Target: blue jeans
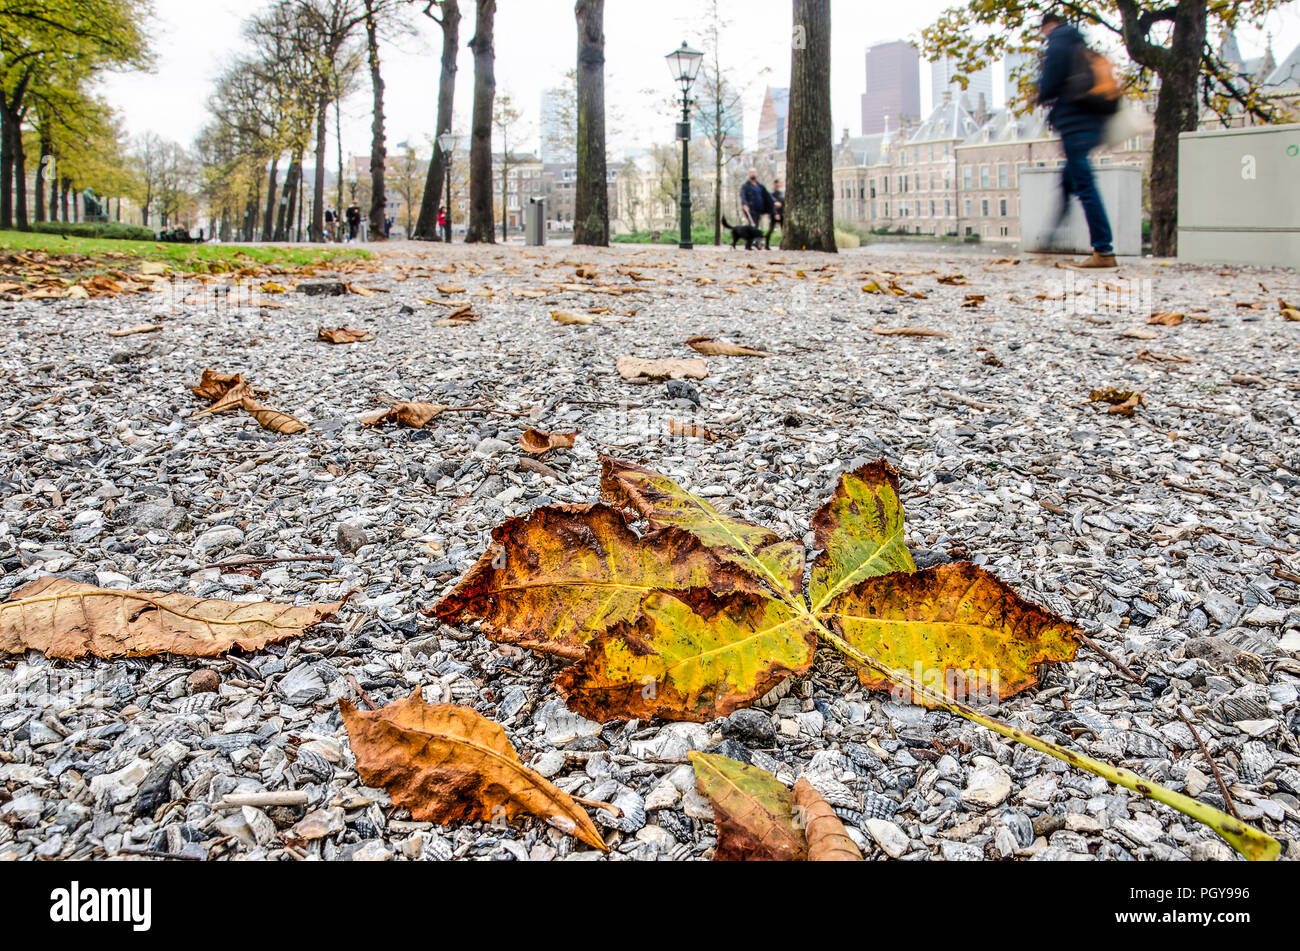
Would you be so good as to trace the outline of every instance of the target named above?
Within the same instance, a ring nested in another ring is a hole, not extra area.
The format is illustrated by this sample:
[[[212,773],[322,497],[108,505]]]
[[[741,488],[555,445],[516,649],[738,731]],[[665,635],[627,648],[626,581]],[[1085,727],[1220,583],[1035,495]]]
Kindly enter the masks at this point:
[[[1072,132],[1062,137],[1066,160],[1062,178],[1062,219],[1066,213],[1071,195],[1077,196],[1081,202],[1090,232],[1090,242],[1095,252],[1102,255],[1113,255],[1113,239],[1111,227],[1089,161],[1089,153],[1101,143],[1101,129]]]

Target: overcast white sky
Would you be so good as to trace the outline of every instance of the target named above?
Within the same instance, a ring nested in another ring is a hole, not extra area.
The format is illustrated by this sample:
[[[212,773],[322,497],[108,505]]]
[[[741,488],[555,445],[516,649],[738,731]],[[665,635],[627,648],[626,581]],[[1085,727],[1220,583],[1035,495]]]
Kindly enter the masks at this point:
[[[268,4],[263,0],[155,0],[157,66],[153,73],[110,76],[103,91],[124,114],[132,135],[150,130],[188,145],[206,120],[205,104],[214,78],[240,45],[242,19]],[[672,140],[672,120],[660,105],[673,89],[663,56],[685,39],[698,47],[703,5],[696,0],[606,0],[607,102],[621,116],[618,148]],[[537,143],[540,90],[558,83],[576,59],[573,0],[499,0],[496,24],[496,74],[499,92],[508,92],[524,114],[524,132]],[[844,128],[859,134],[859,97],[864,90],[863,50],[873,42],[918,37],[920,30],[955,0],[833,0],[832,90],[836,135]],[[746,144],[753,143],[764,86],[789,84],[791,0],[722,0],[724,15],[732,22],[723,42],[723,63],[748,82],[744,104]],[[389,148],[406,139],[423,149],[434,128],[441,32],[412,5],[408,17],[418,33],[388,44],[383,52]],[[464,47],[473,33],[473,1],[463,0],[462,43],[457,92],[456,129],[468,130],[472,83],[472,54]],[[344,151],[369,153],[369,79],[361,92],[344,106]],[[1268,23],[1279,60],[1300,42],[1300,3],[1290,3]],[[1262,52],[1266,37],[1245,31],[1239,37],[1245,57]],[[922,102],[928,102],[928,69],[922,69]]]

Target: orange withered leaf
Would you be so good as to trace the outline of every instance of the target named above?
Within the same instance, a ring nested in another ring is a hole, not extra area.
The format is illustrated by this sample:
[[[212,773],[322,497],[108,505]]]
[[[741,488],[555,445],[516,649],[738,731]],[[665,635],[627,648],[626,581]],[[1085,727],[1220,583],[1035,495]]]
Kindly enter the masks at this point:
[[[688,338],[685,342],[693,349],[706,356],[744,356],[764,358],[771,357],[768,353],[747,347],[716,340],[709,336],[697,335]]]
[[[863,857],[857,846],[847,834],[841,821],[818,791],[806,777],[801,777],[793,788],[796,812],[800,819],[807,843],[809,861],[862,861]]]
[[[335,344],[345,344],[373,340],[376,336],[369,331],[349,327],[333,328],[318,327],[318,340]]]
[[[536,816],[598,850],[609,851],[588,814],[567,794],[523,764],[500,726],[467,707],[447,703],[429,704],[422,700],[419,686],[407,698],[370,711],[361,711],[344,699],[339,704],[360,778],[368,785],[387,790],[395,805],[407,807],[415,820],[445,824],[455,821],[506,821],[522,815]]]
[[[194,598],[182,594],[135,590],[108,589],[48,576],[32,582],[15,591],[8,601],[0,602],[0,650],[13,654],[35,648],[50,657],[73,658],[91,655],[103,658],[171,653],[194,656],[220,656],[234,648],[257,650],[270,643],[294,636],[336,614],[342,602],[303,606]]]
[[[387,408],[366,413],[361,418],[361,423],[366,426],[373,426],[386,422],[414,428],[421,428],[448,408],[444,405],[424,402],[401,402]]]
[[[530,427],[519,436],[519,447],[531,455],[540,455],[557,448],[571,448],[574,444],[578,432],[546,432]]]

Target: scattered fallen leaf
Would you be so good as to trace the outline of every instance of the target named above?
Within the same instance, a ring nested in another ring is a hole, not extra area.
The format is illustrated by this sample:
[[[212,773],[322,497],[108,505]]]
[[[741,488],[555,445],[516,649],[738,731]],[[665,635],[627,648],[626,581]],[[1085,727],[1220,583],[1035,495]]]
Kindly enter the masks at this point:
[[[986,296],[979,294],[970,294],[965,296],[962,306],[963,308],[974,309],[986,301]]]
[[[254,417],[263,428],[283,434],[293,434],[305,431],[306,425],[291,415],[265,406],[255,399],[250,385],[238,374],[226,374],[206,368],[203,373],[200,383],[190,389],[197,396],[212,403],[205,409],[193,414],[191,418],[225,412],[238,408],[244,410]]]
[[[1099,388],[1091,391],[1088,399],[1092,402],[1105,402],[1109,404],[1108,413],[1127,416],[1132,416],[1135,408],[1143,402],[1143,396],[1141,392],[1116,388]]]
[[[700,438],[709,441],[716,441],[721,437],[702,425],[668,418],[665,425],[665,431],[669,436]]]
[[[712,804],[719,838],[714,853],[714,861],[800,861],[808,858],[807,843],[796,812],[795,795],[772,775],[760,769],[720,755],[691,751],[688,755],[694,769],[697,790]]]
[[[1191,359],[1183,356],[1167,353],[1154,352],[1146,349],[1142,349],[1137,352],[1136,356],[1140,360],[1148,362],[1166,362],[1184,364],[1189,364],[1195,362]]]
[[[800,777],[793,788],[796,812],[807,843],[808,861],[864,861],[861,852],[845,830],[842,822],[822,796],[806,777]]]
[[[251,414],[263,428],[282,434],[296,434],[304,431],[308,428],[303,422],[288,414],[265,406],[249,396],[245,396],[241,402],[241,408]]]
[[[298,634],[336,614],[342,603],[298,606],[260,602],[194,598],[183,594],[136,590],[107,589],[59,578],[46,576],[15,590],[8,601],[0,602],[0,649],[11,654],[33,649],[57,658],[145,656],[164,653],[209,657],[222,655],[233,649],[258,650],[269,644]]]
[[[1178,326],[1182,324],[1186,316],[1185,314],[1174,312],[1159,312],[1151,315],[1148,319],[1147,323],[1152,325],[1165,326]]]
[[[270,281],[260,284],[260,290],[265,293],[270,294],[281,294],[286,292],[287,288],[283,285]]]
[[[470,305],[466,303],[454,309],[445,317],[435,322],[434,326],[456,326],[476,322],[481,319],[481,315],[474,311]]]
[[[436,288],[440,293],[449,295],[452,294],[460,294],[466,292],[466,288],[462,286],[449,284],[447,285],[436,285]]]
[[[706,356],[744,356],[765,358],[771,356],[768,353],[747,347],[719,341],[707,336],[693,336],[684,341],[693,349]]]
[[[318,327],[318,340],[335,344],[344,344],[374,340],[376,336],[370,331],[348,327],[332,328]]]
[[[1130,339],[1149,340],[1161,339],[1157,332],[1136,328],[1125,329],[1121,334],[1121,337]]]
[[[1278,302],[1281,314],[1286,320],[1293,321],[1300,321],[1300,310],[1286,303],[1283,299],[1279,299]]]
[[[157,332],[164,329],[162,325],[154,324],[142,324],[108,331],[108,335],[112,337],[124,337],[139,334]]]
[[[504,821],[523,815],[533,815],[600,851],[609,851],[591,818],[570,796],[522,763],[501,727],[468,707],[445,703],[429,704],[422,700],[419,686],[406,698],[370,711],[361,711],[346,700],[340,700],[340,709],[360,776],[367,785],[387,790],[395,805],[408,808],[415,820],[446,824],[456,821]]]
[[[577,432],[546,432],[530,427],[519,436],[519,446],[526,452],[533,455],[539,455],[558,448],[571,448],[574,444]]]
[[[942,275],[937,278],[937,282],[942,285],[962,286],[968,283],[964,275],[958,274]]]
[[[383,423],[390,423],[413,428],[421,428],[448,408],[446,405],[423,402],[400,402],[389,407],[364,414],[361,418],[362,425],[373,426]]]
[[[551,317],[557,322],[561,324],[572,325],[590,325],[595,323],[595,318],[589,314],[566,310],[551,310]]]
[[[675,358],[657,359],[645,359],[622,355],[616,360],[616,370],[624,380],[702,379],[708,376],[707,363],[701,359],[679,359]]]

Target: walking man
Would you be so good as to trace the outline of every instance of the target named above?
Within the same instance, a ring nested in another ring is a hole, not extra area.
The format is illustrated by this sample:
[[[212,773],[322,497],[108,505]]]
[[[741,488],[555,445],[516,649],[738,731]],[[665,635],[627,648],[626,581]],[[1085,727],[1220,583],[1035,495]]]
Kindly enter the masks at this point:
[[[1067,215],[1070,195],[1079,197],[1088,224],[1093,254],[1075,267],[1087,269],[1109,269],[1118,267],[1114,252],[1111,226],[1093,174],[1088,154],[1101,144],[1106,117],[1085,107],[1083,101],[1092,87],[1091,69],[1088,65],[1084,40],[1078,30],[1058,14],[1048,13],[1043,17],[1040,32],[1047,42],[1038,89],[1038,103],[1051,106],[1048,121],[1061,137],[1065,155],[1065,165],[1062,178],[1062,203],[1057,228]]]
[[[740,197],[741,210],[742,216],[748,224],[759,227],[762,215],[770,213],[772,206],[772,198],[768,191],[758,180],[758,173],[756,168],[749,168],[747,180],[741,188]]]

